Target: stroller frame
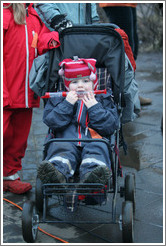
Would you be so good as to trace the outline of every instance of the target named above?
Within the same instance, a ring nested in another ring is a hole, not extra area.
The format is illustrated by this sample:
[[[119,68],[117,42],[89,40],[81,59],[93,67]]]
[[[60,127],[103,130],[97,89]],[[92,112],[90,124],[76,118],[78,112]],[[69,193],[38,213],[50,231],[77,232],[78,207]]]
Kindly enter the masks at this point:
[[[22,222],[22,227],[23,237],[26,242],[35,242],[37,237],[38,225],[40,223],[71,223],[71,220],[47,220],[47,216],[46,212],[47,208],[47,200],[54,195],[62,197],[63,199],[63,204],[65,203],[70,212],[74,212],[78,201],[76,198],[80,195],[93,197],[94,196],[104,196],[105,201],[108,193],[113,193],[112,206],[112,221],[74,221],[74,223],[105,224],[112,224],[119,223],[120,229],[122,229],[123,241],[126,243],[132,243],[134,239],[133,230],[133,215],[135,207],[135,177],[133,173],[126,174],[124,186],[118,188],[118,175],[120,175],[121,168],[119,164],[119,157],[115,150],[115,142],[118,148],[119,146],[119,134],[121,126],[120,120],[119,123],[119,129],[111,136],[110,140],[102,138],[103,139],[89,139],[85,140],[81,139],[50,139],[45,145],[44,153],[46,152],[48,145],[52,142],[91,142],[93,141],[102,142],[106,144],[108,148],[111,161],[112,177],[112,185],[110,181],[107,188],[101,184],[72,183],[54,184],[56,183],[48,184],[42,184],[38,177],[36,180],[36,203],[29,201],[25,202],[23,207]],[[79,50],[74,42],[78,43],[77,38],[79,34],[83,35],[86,31],[89,35],[99,34],[101,30],[103,37],[107,32],[110,36],[114,34],[116,39],[112,39],[110,44],[107,46],[114,45],[113,52],[114,50],[117,56],[113,55],[114,59],[107,60],[105,65],[109,65],[108,72],[112,74],[112,79],[114,83],[113,93],[115,96],[115,100],[119,114],[119,120],[122,116],[122,108],[124,104],[123,86],[124,82],[124,47],[122,38],[115,30],[115,25],[103,25],[95,25],[77,26],[65,29],[60,34],[61,47],[56,50],[56,54],[50,52],[50,61],[47,76],[47,91],[54,91],[58,89],[52,86],[52,84],[56,85],[59,78],[57,74],[59,59],[61,60],[71,57],[73,52],[64,45],[69,41],[70,32],[72,35],[72,45],[76,47],[76,53],[80,58],[84,55],[77,53]],[[126,198],[122,205],[122,214],[117,221],[116,212],[117,194],[120,193],[120,196]],[[114,62],[119,61],[122,69],[116,69],[116,74],[113,70],[112,66],[115,67]],[[91,57],[96,58],[98,52],[92,52]],[[42,219],[40,220],[38,210],[43,214]],[[51,71],[51,67],[55,68],[53,72]],[[99,67],[104,65],[99,63]],[[54,78],[54,83],[52,83],[52,78]],[[68,200],[64,200],[67,195]],[[94,195],[94,191],[98,191]],[[122,49],[119,51],[119,46]],[[67,40],[63,39],[67,38]]]

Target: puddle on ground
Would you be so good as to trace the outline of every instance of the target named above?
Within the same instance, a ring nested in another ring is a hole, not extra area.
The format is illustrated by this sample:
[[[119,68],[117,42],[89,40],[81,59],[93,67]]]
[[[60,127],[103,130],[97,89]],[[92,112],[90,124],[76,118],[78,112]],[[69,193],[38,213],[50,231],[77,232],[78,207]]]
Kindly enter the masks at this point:
[[[163,75],[163,73],[161,72],[152,72],[151,75],[152,78],[158,81],[162,81]]]
[[[163,92],[163,86],[160,86],[158,87],[154,90],[151,92]]]
[[[123,148],[121,149],[119,153],[120,155],[120,159],[122,167],[124,166],[133,168],[137,170],[138,172],[140,169],[140,154],[138,149],[134,148],[134,146],[128,146],[127,155],[124,154]]]
[[[148,71],[143,70],[141,71],[140,69],[139,73],[140,71],[139,77],[143,77],[145,79],[143,80],[154,81],[162,81],[163,79],[163,73],[162,71],[156,72],[157,71],[153,72],[155,71],[150,71],[146,70]],[[136,77],[137,79],[137,76]]]
[[[125,155],[123,148],[122,146],[119,151],[121,165],[124,166],[133,168],[137,170],[140,170],[140,157],[139,150],[138,148],[134,146],[134,142],[135,142],[138,140],[144,139],[145,138],[144,131],[142,131],[136,134],[136,125],[131,122],[129,122],[123,126],[123,133],[124,139],[127,145],[127,155]]]

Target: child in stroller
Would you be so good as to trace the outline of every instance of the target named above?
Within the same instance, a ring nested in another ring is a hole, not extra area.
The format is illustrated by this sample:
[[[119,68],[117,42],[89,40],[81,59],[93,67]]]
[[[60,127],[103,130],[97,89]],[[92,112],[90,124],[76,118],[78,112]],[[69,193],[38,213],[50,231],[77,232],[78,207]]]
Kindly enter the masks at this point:
[[[65,59],[59,64],[61,68],[59,71],[59,75],[63,77],[65,86],[68,92],[67,97],[51,98],[47,101],[44,111],[43,121],[51,130],[47,139],[54,138],[75,138],[80,139],[99,138],[103,137],[109,139],[110,137],[118,127],[118,114],[117,109],[113,102],[112,91],[108,90],[106,94],[94,95],[93,91],[97,89],[98,82],[96,70],[96,60],[92,58],[87,59],[75,57],[74,60],[70,59]],[[111,166],[109,153],[107,145],[102,142],[65,142],[59,143],[53,142],[48,145],[46,158],[41,164],[38,169],[38,176],[43,183],[63,183],[70,182],[79,166],[79,183],[100,183],[106,186],[111,175]]]

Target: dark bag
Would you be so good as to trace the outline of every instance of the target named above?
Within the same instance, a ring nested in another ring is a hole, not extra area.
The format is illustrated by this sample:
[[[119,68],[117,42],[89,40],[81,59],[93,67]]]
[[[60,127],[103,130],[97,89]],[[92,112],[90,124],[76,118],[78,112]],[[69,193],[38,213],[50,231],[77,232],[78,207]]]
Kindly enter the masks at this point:
[[[48,82],[49,84],[49,76],[51,67],[50,66],[52,62],[53,52],[53,50],[51,50],[41,55],[34,59],[30,72],[29,76],[29,80],[30,88],[40,97],[44,95],[48,91],[49,87]]]

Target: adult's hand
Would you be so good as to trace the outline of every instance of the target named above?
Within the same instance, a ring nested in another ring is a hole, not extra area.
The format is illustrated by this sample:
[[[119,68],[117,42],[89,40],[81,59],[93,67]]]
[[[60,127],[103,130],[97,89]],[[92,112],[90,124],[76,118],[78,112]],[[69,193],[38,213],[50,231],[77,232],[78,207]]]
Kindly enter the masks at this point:
[[[62,14],[61,15],[57,15],[52,18],[50,26],[55,30],[59,32],[66,28],[73,26],[73,25],[71,21],[66,19],[66,16],[68,15]]]

